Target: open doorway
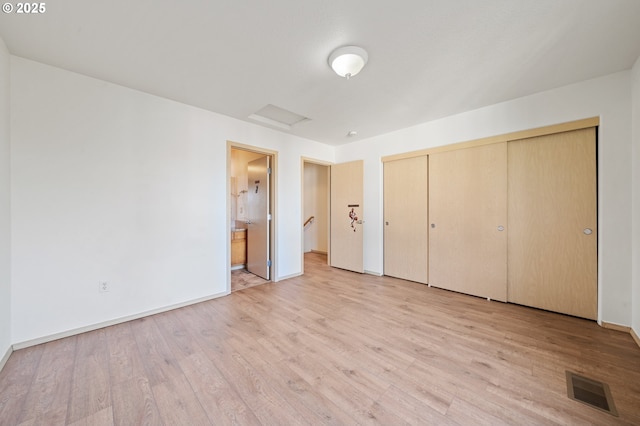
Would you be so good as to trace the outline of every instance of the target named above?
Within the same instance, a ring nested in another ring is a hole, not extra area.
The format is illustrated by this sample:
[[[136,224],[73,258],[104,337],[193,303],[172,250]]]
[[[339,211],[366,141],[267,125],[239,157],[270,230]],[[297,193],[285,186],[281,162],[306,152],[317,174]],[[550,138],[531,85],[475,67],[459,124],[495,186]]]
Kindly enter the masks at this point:
[[[255,286],[274,280],[275,274],[274,254],[275,238],[274,189],[276,153],[244,145],[228,142],[228,186],[230,243],[229,276],[228,288],[230,292]]]
[[[305,264],[327,264],[330,244],[329,219],[330,195],[330,164],[308,159],[302,159],[302,208],[303,220],[301,269],[304,274]]]

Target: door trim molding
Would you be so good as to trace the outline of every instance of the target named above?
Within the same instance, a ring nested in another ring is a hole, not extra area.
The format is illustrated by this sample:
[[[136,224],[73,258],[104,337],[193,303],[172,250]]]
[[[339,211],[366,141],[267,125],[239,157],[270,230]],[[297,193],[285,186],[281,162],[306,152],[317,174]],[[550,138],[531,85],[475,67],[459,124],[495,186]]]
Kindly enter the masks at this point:
[[[449,151],[515,140],[524,139],[540,136],[599,126],[600,122],[600,117],[592,117],[584,119],[519,131],[478,139],[428,148],[420,150],[397,154],[381,157],[382,162],[392,161],[420,156],[428,155],[433,153]]]

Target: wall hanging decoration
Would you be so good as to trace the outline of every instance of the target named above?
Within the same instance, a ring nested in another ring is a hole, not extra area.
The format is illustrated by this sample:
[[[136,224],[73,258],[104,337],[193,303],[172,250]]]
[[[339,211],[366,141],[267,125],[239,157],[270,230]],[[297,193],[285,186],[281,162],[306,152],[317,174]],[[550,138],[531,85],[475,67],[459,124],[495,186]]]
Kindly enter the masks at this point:
[[[356,224],[358,220],[357,214],[354,209],[353,206],[349,212],[350,224],[350,225],[353,230],[353,232],[357,232],[356,231],[355,223]]]

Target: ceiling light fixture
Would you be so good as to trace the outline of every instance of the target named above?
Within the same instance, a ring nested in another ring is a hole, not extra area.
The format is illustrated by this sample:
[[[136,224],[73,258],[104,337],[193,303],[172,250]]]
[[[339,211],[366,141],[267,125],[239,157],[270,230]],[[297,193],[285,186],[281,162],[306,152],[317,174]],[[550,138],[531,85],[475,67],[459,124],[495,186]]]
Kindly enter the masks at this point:
[[[328,62],[330,66],[338,75],[347,79],[356,75],[360,72],[368,60],[368,54],[363,48],[356,46],[344,46],[333,51],[329,57]]]

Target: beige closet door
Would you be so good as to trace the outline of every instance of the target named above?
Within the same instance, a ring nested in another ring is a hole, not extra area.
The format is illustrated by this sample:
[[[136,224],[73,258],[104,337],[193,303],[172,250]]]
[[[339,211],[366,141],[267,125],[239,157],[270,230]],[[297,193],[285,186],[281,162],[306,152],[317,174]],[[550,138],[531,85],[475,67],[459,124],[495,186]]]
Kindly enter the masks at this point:
[[[384,274],[426,284],[428,280],[428,156],[423,156],[406,159],[384,162]]]
[[[431,224],[429,239],[429,285],[506,302],[507,294],[507,206],[507,151],[506,142],[433,154],[429,155],[429,220]]]
[[[508,301],[516,303],[595,320],[597,316],[597,235],[596,166],[596,128],[591,128],[510,142],[508,147],[509,169],[509,239],[508,244],[509,274]]]
[[[330,238],[330,262],[331,266],[362,273],[364,272],[363,263],[363,226],[364,222],[362,218],[363,208],[363,160],[332,165],[330,171],[331,175]]]

